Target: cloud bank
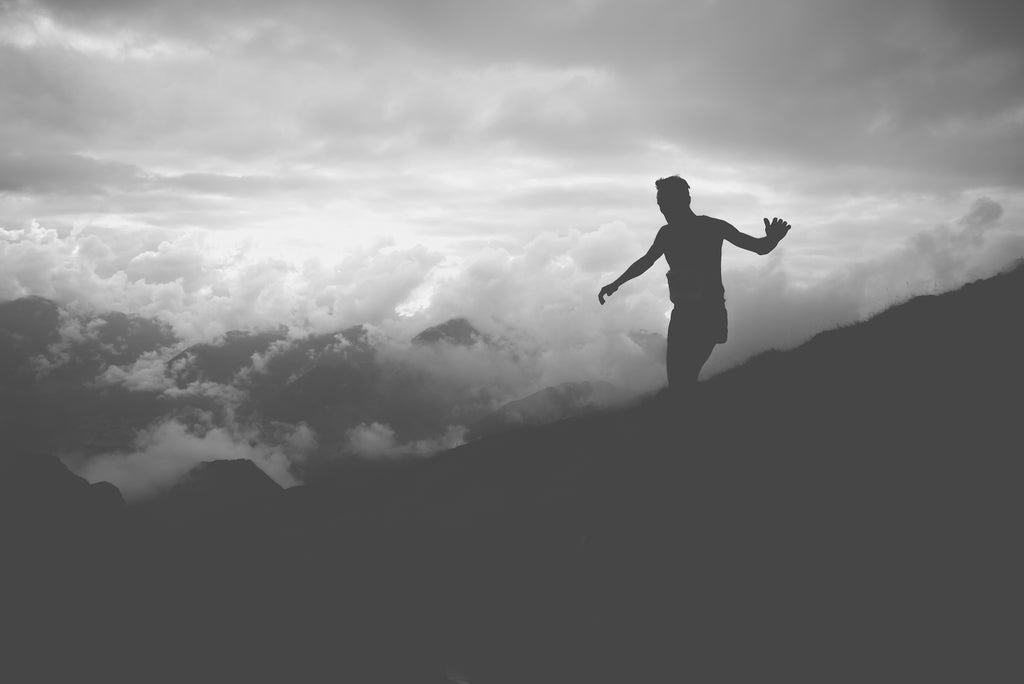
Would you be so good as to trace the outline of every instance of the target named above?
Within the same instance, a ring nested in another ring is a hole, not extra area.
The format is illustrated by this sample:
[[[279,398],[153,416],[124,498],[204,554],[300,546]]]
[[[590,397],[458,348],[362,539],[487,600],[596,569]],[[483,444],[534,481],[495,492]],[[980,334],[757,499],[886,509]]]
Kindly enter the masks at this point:
[[[669,306],[661,265],[628,284],[603,307],[596,305],[596,290],[646,250],[648,238],[618,221],[590,228],[545,232],[523,245],[490,246],[465,255],[442,254],[423,247],[401,248],[383,241],[376,249],[299,262],[248,255],[240,245],[231,259],[223,258],[200,232],[138,252],[138,236],[124,237],[117,231],[84,230],[61,232],[35,224],[25,229],[0,231],[0,260],[11,266],[0,274],[0,297],[12,298],[30,293],[50,297],[82,312],[113,308],[167,322],[185,345],[211,340],[232,329],[272,329],[286,325],[288,338],[335,332],[354,325],[369,325],[390,341],[383,353],[457,384],[506,387],[512,397],[564,382],[602,378],[635,392],[652,389],[663,383],[661,349],[655,339],[665,331]],[[741,266],[724,266],[731,325],[730,342],[717,350],[708,371],[714,371],[766,348],[790,346],[827,327],[849,323],[912,295],[945,291],[993,273],[1020,257],[1024,232],[998,201],[982,196],[963,208],[961,216],[907,237],[893,249],[801,282],[793,277],[788,239],[767,259],[739,255]],[[507,342],[504,353],[487,346],[438,350],[412,347],[407,342],[423,328],[456,317],[466,317],[480,330]],[[130,366],[108,368],[103,380],[140,388],[160,389],[167,353],[143,355]],[[736,251],[726,244],[726,254],[736,259]]]
[[[568,231],[539,237],[521,249],[491,249],[467,260],[439,259],[416,280],[400,270],[381,269],[361,302],[358,288],[354,308],[332,312],[336,300],[325,298],[304,307],[299,302],[281,319],[287,289],[310,290],[323,281],[304,281],[296,275],[332,272],[322,265],[264,270],[258,283],[237,281],[214,269],[197,271],[194,292],[228,287],[221,298],[194,297],[187,316],[165,298],[166,283],[143,276],[131,282],[135,314],[153,315],[184,335],[195,333],[194,320],[238,321],[255,332],[221,334],[189,347],[186,337],[168,346],[166,329],[136,321],[134,330],[150,331],[140,354],[123,356],[134,342],[104,333],[114,319],[61,312],[54,342],[32,361],[39,378],[62,370],[87,349],[114,362],[91,366],[93,385],[160,397],[168,404],[163,418],[138,430],[130,448],[112,452],[69,454],[74,469],[88,479],[113,481],[132,501],[151,497],[171,486],[192,467],[205,460],[248,458],[284,487],[301,482],[313,471],[348,458],[384,458],[426,455],[462,444],[471,425],[507,403],[561,382],[608,380],[627,393],[647,392],[663,385],[667,298],[661,272],[653,272],[623,288],[602,308],[591,285],[622,257],[621,244],[632,241],[639,255],[645,245],[620,222],[589,231]],[[786,250],[725,274],[731,324],[730,341],[715,351],[705,377],[766,349],[793,347],[821,330],[861,320],[893,303],[916,295],[942,292],[991,274],[1024,257],[1024,235],[1007,221],[1001,203],[980,197],[960,217],[912,236],[900,247],[875,259],[862,261],[809,285],[795,282],[784,268]],[[45,261],[56,266],[43,291],[54,295],[71,281],[78,308],[98,305],[116,283],[124,283],[124,271],[106,272],[82,257],[83,244],[117,263],[116,251],[94,235],[61,234],[35,226],[29,231],[5,231],[3,246],[20,252],[27,262]],[[459,313],[470,333],[453,337],[417,335],[422,329]],[[365,314],[372,322],[341,328],[345,310]],[[234,282],[250,292],[268,289],[280,296],[234,297]],[[390,277],[401,296],[378,296]],[[202,261],[201,240],[190,256]],[[403,297],[412,302],[404,309],[394,303]]]

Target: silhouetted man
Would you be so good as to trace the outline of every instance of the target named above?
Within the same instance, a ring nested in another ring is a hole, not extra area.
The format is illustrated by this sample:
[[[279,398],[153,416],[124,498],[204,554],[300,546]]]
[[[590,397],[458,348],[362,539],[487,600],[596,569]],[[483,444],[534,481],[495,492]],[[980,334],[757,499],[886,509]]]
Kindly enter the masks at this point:
[[[650,250],[635,262],[615,281],[601,288],[598,297],[601,304],[624,283],[644,273],[664,254],[670,267],[667,275],[673,308],[668,331],[668,346],[666,362],[669,386],[673,394],[683,399],[692,396],[700,370],[709,357],[715,345],[726,341],[728,332],[724,293],[721,275],[721,255],[723,239],[736,246],[762,255],[771,252],[791,228],[785,220],[764,218],[766,237],[758,238],[743,233],[721,219],[695,215],[690,206],[691,200],[688,183],[678,175],[656,180],[658,206],[668,222],[659,231]]]

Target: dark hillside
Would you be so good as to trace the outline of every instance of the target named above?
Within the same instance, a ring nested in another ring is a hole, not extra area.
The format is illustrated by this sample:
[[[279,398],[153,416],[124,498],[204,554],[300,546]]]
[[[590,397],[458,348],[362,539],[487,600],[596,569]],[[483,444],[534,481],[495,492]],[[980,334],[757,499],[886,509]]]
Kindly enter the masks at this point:
[[[452,671],[471,682],[991,681],[1005,678],[1016,661],[1021,527],[1020,389],[1024,375],[1023,267],[949,294],[912,300],[859,325],[824,333],[794,351],[767,353],[702,385],[699,405],[681,408],[660,394],[632,407],[486,438],[425,460],[358,462],[339,467],[335,480],[280,492],[266,491],[198,517],[127,525],[104,578],[74,595],[24,584],[32,619],[79,626],[74,636],[20,630],[27,645],[92,659],[110,681],[153,670],[194,681],[275,681],[444,682]],[[228,482],[235,474],[253,482],[251,469],[225,468],[215,482],[225,491],[251,491]],[[33,667],[57,667],[53,660],[38,659]]]

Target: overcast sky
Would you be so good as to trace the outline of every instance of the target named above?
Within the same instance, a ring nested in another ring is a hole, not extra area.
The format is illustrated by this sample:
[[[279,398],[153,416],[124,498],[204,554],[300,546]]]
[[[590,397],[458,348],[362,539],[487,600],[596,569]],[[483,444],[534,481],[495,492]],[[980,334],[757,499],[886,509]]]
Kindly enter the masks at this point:
[[[647,386],[663,381],[663,338],[669,306],[662,263],[599,307],[596,292],[646,250],[662,221],[654,201],[654,179],[677,173],[690,180],[696,213],[719,216],[747,233],[762,234],[762,217],[784,216],[795,228],[780,248],[766,258],[724,249],[731,338],[709,363],[710,373],[766,346],[789,345],[824,327],[850,321],[912,294],[949,289],[1024,256],[1024,45],[1018,36],[1024,13],[1015,2],[727,1],[396,1],[0,0],[0,299],[39,293],[71,306],[121,309],[168,319],[186,340],[204,339],[233,328],[281,323],[322,332],[365,322],[400,340],[451,316],[466,316],[482,329],[514,330],[542,350],[538,383],[601,378]]]

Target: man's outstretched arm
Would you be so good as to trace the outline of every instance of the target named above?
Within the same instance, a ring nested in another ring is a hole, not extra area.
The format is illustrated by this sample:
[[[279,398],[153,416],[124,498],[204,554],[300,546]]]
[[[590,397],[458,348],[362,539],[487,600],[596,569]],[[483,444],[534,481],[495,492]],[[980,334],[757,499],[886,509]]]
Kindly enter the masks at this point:
[[[766,237],[758,238],[741,232],[730,224],[723,222],[724,226],[723,238],[738,247],[758,254],[765,255],[772,251],[785,236],[792,227],[784,220],[773,218],[771,222],[766,218],[764,220]]]
[[[657,260],[664,252],[660,238],[661,234],[660,231],[658,236],[646,254],[631,264],[621,276],[611,283],[601,288],[598,297],[600,304],[604,305],[606,296],[610,296],[624,283],[646,272]]]

